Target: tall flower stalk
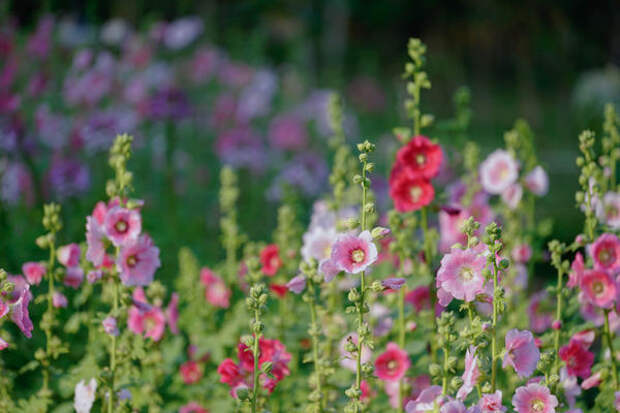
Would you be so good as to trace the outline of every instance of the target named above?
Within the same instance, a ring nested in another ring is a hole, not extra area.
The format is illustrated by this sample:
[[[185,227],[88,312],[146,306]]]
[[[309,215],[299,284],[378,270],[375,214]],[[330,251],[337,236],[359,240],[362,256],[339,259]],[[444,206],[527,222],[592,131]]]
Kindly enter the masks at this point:
[[[243,243],[244,238],[240,232],[237,220],[237,210],[236,206],[239,196],[238,180],[235,171],[229,167],[223,167],[220,174],[220,180],[221,186],[219,196],[220,209],[222,216],[220,220],[221,235],[226,255],[226,277],[230,286],[235,282],[237,274],[237,252]]]

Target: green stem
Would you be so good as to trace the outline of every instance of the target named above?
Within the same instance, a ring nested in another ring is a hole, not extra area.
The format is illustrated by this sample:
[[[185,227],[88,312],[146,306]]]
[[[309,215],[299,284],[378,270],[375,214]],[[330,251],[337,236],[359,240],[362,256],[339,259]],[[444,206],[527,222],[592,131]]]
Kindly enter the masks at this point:
[[[495,262],[495,257],[493,257],[493,300],[492,330],[491,361],[492,365],[491,384],[492,388],[491,393],[494,393],[496,390],[496,378],[497,362],[496,358],[497,354],[497,299],[498,298],[496,293],[497,289],[497,266]]]
[[[110,355],[110,384],[108,406],[108,413],[112,413],[114,410],[115,383],[116,367],[116,346],[117,344],[116,335],[112,334],[111,336]],[[114,281],[113,310],[114,318],[118,318],[119,297],[119,287],[118,278],[114,277],[113,283]]]
[[[398,307],[399,315],[398,321],[399,329],[399,338],[398,342],[401,349],[405,349],[405,337],[406,333],[405,322],[404,308],[405,294],[405,285],[399,291]],[[404,391],[404,380],[402,377],[399,381],[398,408],[398,412],[401,413],[403,412]],[[403,261],[401,256],[401,258],[401,264]]]
[[[470,326],[473,326],[473,317],[472,304],[470,301],[467,306],[469,322],[470,322]],[[479,400],[482,396],[482,393],[480,384],[478,383],[476,383],[476,388]],[[471,343],[472,345],[475,343]]]
[[[362,333],[364,324],[365,298],[366,288],[365,275],[365,271],[361,271],[360,294],[360,299],[358,309],[358,341],[356,369],[356,388],[360,393],[360,399],[361,397],[362,366],[361,357],[362,359],[363,337]],[[361,231],[366,230],[366,223],[367,219],[366,214],[367,189],[366,176],[366,162],[363,162],[362,169],[362,198],[361,221]]]
[[[259,375],[258,371],[259,367],[259,342],[261,334],[257,333],[254,338],[253,347],[254,366],[253,371],[253,384],[252,407],[252,413],[256,413],[257,411],[258,388],[259,382]],[[257,325],[260,321],[259,309],[257,307],[254,311],[254,317],[255,325]]]
[[[558,269],[557,289],[556,294],[556,314],[555,321],[562,323],[562,294],[563,272],[560,267]],[[554,342],[554,356],[555,354],[554,372],[558,374],[560,366],[559,352],[560,342],[560,332],[561,328],[557,328],[555,331]]]
[[[316,380],[316,392],[322,398],[318,405],[319,413],[323,413],[325,406],[325,397],[323,397],[322,388],[322,378],[321,369],[319,365],[319,339],[318,341],[319,327],[317,321],[318,320],[316,306],[315,291],[312,279],[308,279],[308,284],[309,302],[311,317],[311,333],[313,345],[313,356]]]
[[[429,288],[431,299],[431,310],[432,330],[430,342],[431,358],[433,363],[437,363],[437,354],[435,346],[434,334],[437,330],[437,323],[435,315],[435,310],[437,299],[436,294],[435,281],[432,268],[432,255],[431,246],[428,237],[428,225],[427,208],[426,206],[421,209],[421,216],[423,235],[424,240],[423,241],[424,253],[426,264],[428,265],[430,278]]]
[[[53,301],[53,296],[55,291],[54,282],[54,273],[53,273],[55,262],[56,253],[55,246],[55,242],[50,242],[50,254],[48,264],[48,290],[47,303],[48,305],[46,313],[50,315],[47,321],[45,330],[46,338],[46,348],[45,361],[43,373],[43,391],[47,393],[49,386],[50,373],[49,369],[51,361],[50,359],[51,349],[50,347],[52,339],[52,330],[54,312]]]
[[[604,334],[606,339],[606,343],[610,352],[610,357],[612,365],[612,378],[613,376],[614,389],[618,391],[618,375],[617,370],[616,355],[614,349],[613,342],[612,333],[609,326],[609,317],[610,309],[604,309],[605,316],[604,319]]]

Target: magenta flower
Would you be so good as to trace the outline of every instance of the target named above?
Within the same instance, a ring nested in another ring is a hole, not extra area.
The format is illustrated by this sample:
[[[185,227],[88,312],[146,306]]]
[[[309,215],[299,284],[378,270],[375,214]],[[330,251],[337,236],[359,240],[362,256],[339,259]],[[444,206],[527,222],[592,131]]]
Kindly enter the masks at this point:
[[[111,316],[107,316],[102,322],[103,327],[106,334],[113,336],[117,336],[119,335],[119,331],[116,318],[115,318]]]
[[[128,327],[133,333],[142,335],[146,338],[151,338],[155,341],[159,341],[163,336],[166,323],[166,319],[163,311],[159,307],[151,306],[145,302],[143,289],[139,288],[133,292],[134,304],[129,308],[128,323]]]
[[[526,243],[522,243],[514,246],[511,252],[512,257],[516,262],[523,263],[527,263],[530,259],[532,255],[532,249],[530,245]]]
[[[301,294],[299,293],[303,292],[306,287],[306,280],[305,276],[301,275],[297,275],[289,281],[286,285],[286,286],[290,292],[291,291],[296,294]]]
[[[581,291],[586,299],[592,304],[601,308],[611,308],[616,297],[616,283],[612,276],[606,272],[601,270],[592,269],[584,271],[580,284]]]
[[[616,235],[609,233],[604,233],[596,239],[596,240],[590,247],[589,252],[593,259],[595,268],[613,273],[617,272],[620,267],[620,241]]]
[[[591,367],[594,361],[594,354],[586,349],[578,340],[571,340],[568,345],[564,346],[559,349],[559,356],[566,364],[567,373],[571,376],[576,376],[585,379],[591,375]]]
[[[502,150],[496,150],[485,159],[481,164],[479,170],[481,183],[484,190],[491,194],[500,194],[516,181],[518,177],[518,163],[509,152]]]
[[[475,300],[476,296],[484,291],[484,287],[485,279],[482,272],[486,265],[487,259],[476,251],[471,249],[463,250],[454,248],[449,254],[444,255],[441,261],[441,265],[437,275],[437,286],[457,299],[470,302]]]
[[[17,301],[11,304],[11,320],[17,325],[24,335],[28,338],[32,337],[33,324],[31,320],[30,321],[28,306],[33,297],[29,290],[30,286],[27,284],[21,292]]]
[[[76,266],[74,267],[70,267],[66,269],[66,273],[63,281],[65,285],[77,289],[81,284],[84,278],[84,270],[80,267]]]
[[[155,271],[160,267],[159,250],[153,243],[151,239],[148,235],[142,235],[137,240],[122,247],[116,264],[119,272],[121,281],[128,286],[144,286],[153,281]]]
[[[54,292],[53,296],[52,297],[52,303],[55,308],[63,308],[67,307],[68,303],[66,296],[59,292]]]
[[[512,403],[517,413],[555,413],[555,409],[558,405],[558,401],[556,397],[552,395],[548,388],[538,384],[533,383],[526,386],[522,386],[517,389],[512,399]]]
[[[400,289],[405,283],[405,279],[403,278],[387,278],[381,282],[382,286],[385,288],[393,290],[400,290]]]
[[[166,319],[170,330],[173,334],[179,334],[178,323],[179,316],[179,312],[178,308],[179,298],[178,293],[174,292],[176,293],[172,293],[171,297],[165,312]]]
[[[479,401],[477,406],[480,410],[480,413],[503,413],[508,409],[502,405],[502,393],[499,389],[495,393],[489,394],[483,394]]]
[[[511,329],[506,335],[505,342],[506,353],[503,360],[503,367],[512,366],[515,370],[519,377],[530,377],[535,370],[540,357],[540,353],[533,336],[531,332],[526,330],[520,331],[516,329]]]
[[[207,302],[216,307],[224,308],[228,308],[230,304],[230,297],[232,293],[231,290],[227,287],[225,282],[221,278],[208,268],[203,268],[200,275],[200,279],[205,288],[205,298]]]
[[[371,234],[367,229],[357,236],[351,235],[342,235],[337,239],[332,248],[330,260],[339,270],[354,274],[364,271],[377,260],[378,253]]]
[[[533,193],[538,196],[544,196],[548,192],[549,182],[548,176],[545,170],[540,166],[536,166],[530,173],[526,175],[525,180],[525,186]]]
[[[75,243],[71,243],[71,244],[59,247],[57,253],[57,257],[59,262],[66,267],[74,267],[79,265],[81,252],[79,245]]]
[[[28,262],[22,265],[22,271],[25,277],[29,284],[33,285],[37,285],[40,283],[46,272],[46,267],[42,263],[36,262]]]
[[[571,264],[571,270],[568,275],[569,275],[569,279],[567,283],[567,287],[572,288],[576,287],[576,286],[580,285],[581,281],[585,268],[583,256],[580,252],[577,252],[573,261]]]
[[[481,374],[478,365],[478,358],[476,354],[476,346],[470,346],[466,352],[465,363],[465,370],[462,376],[463,382],[462,386],[459,389],[456,396],[459,400],[463,400],[466,398],[476,385],[479,378]]]
[[[386,351],[378,356],[375,362],[375,374],[380,379],[388,381],[397,381],[403,378],[411,363],[407,354],[406,351],[402,350],[396,343],[391,342],[387,344]]]
[[[138,211],[124,208],[119,206],[115,206],[110,209],[107,212],[104,223],[104,227],[106,235],[115,246],[122,246],[135,242],[141,233],[142,227],[141,217]]]

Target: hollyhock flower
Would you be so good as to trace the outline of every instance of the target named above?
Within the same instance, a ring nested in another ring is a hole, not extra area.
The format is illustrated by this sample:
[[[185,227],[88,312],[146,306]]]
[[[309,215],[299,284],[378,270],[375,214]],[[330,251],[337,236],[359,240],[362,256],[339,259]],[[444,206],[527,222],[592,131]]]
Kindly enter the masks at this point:
[[[596,209],[596,214],[599,220],[603,222],[614,230],[620,229],[620,193],[612,192],[606,193],[601,201],[595,203]]]
[[[572,342],[576,342],[584,348],[589,349],[595,339],[596,335],[594,330],[590,329],[587,329],[574,334],[573,335],[570,340]]]
[[[287,290],[294,292],[295,294],[299,294],[305,290],[306,286],[306,280],[305,276],[301,275],[297,275],[289,281],[285,286],[289,289]]]
[[[586,349],[577,341],[571,340],[568,345],[564,346],[559,349],[559,357],[565,362],[568,374],[572,376],[576,376],[585,379],[591,375],[591,367],[594,361],[594,354]]]
[[[427,137],[419,135],[412,138],[406,145],[399,149],[396,156],[397,161],[403,168],[410,177],[430,179],[435,177],[439,172],[443,157],[443,153],[440,146],[431,142]]]
[[[582,382],[581,387],[582,389],[587,390],[592,388],[597,387],[601,384],[602,380],[602,376],[600,371],[593,374]]]
[[[80,267],[70,267],[66,269],[65,277],[62,282],[67,286],[71,287],[75,289],[79,288],[84,278],[84,270]]]
[[[199,364],[195,361],[190,360],[186,362],[181,365],[179,370],[184,383],[187,384],[193,384],[199,381],[203,377],[203,372]]]
[[[166,323],[164,312],[158,307],[152,307],[145,311],[139,310],[136,306],[132,306],[129,310],[128,327],[133,333],[158,341],[163,337]]]
[[[107,316],[102,322],[103,327],[106,334],[113,336],[117,336],[119,335],[119,331],[116,318],[115,318],[111,316]]]
[[[483,394],[479,401],[477,406],[480,410],[480,413],[499,413],[506,412],[507,408],[502,405],[502,394],[501,390],[498,390],[494,393]]]
[[[616,297],[616,283],[612,276],[605,271],[593,269],[584,271],[580,284],[580,288],[583,293],[585,298],[592,304],[601,308],[611,308]]]
[[[558,405],[558,401],[556,397],[552,395],[548,388],[538,384],[533,383],[526,386],[522,386],[516,389],[516,391],[512,399],[512,403],[517,413],[555,413],[555,409]]]
[[[536,166],[530,173],[526,175],[525,180],[525,186],[533,193],[538,196],[544,196],[548,191],[549,181],[548,176],[545,170],[540,166]]]
[[[360,384],[360,389],[362,393],[359,399],[363,402],[369,401],[375,394],[372,390],[368,381],[364,380],[362,380]]]
[[[342,270],[335,262],[330,259],[327,259],[320,263],[319,268],[319,273],[323,274],[326,282],[329,282],[341,272]]]
[[[615,394],[615,400],[614,405],[617,411],[620,411],[620,391],[616,391]]]
[[[479,378],[481,374],[478,365],[478,358],[476,354],[476,346],[470,346],[466,352],[465,363],[465,370],[462,376],[463,382],[462,386],[459,389],[456,397],[461,400],[464,400],[467,396],[473,389],[476,385]]]
[[[81,250],[79,245],[75,243],[59,247],[57,251],[57,257],[59,262],[66,267],[74,267],[78,265],[80,260]]]
[[[178,324],[179,312],[178,308],[179,296],[176,292],[171,295],[171,298],[165,311],[166,319],[171,332],[174,334],[179,334]]]
[[[166,26],[163,35],[162,41],[166,47],[172,50],[179,50],[184,48],[198,38],[203,31],[204,27],[203,21],[198,17],[184,17],[175,20]]]
[[[408,402],[405,407],[406,413],[417,413],[428,412],[428,413],[436,411],[436,406],[441,406],[443,401],[441,398],[442,392],[442,387],[437,385],[428,387],[422,391],[416,400]]]
[[[523,189],[521,185],[517,183],[511,185],[505,190],[501,194],[502,201],[511,209],[517,209],[518,205],[521,200],[523,193]]]
[[[339,236],[332,248],[330,260],[338,268],[349,273],[354,274],[364,271],[377,260],[378,253],[371,234],[367,229],[357,236],[353,235],[343,235]]]
[[[440,413],[468,413],[468,411],[464,404],[459,400],[454,400],[446,402],[442,407],[441,406]]]
[[[560,370],[560,384],[562,387],[569,406],[573,407],[576,401],[576,396],[581,395],[581,389],[577,382],[577,378],[568,374],[566,367],[562,367]]]
[[[304,148],[307,143],[308,137],[306,129],[302,121],[295,116],[287,115],[281,115],[273,118],[269,126],[269,130],[268,135],[271,146],[284,150],[298,150]]]
[[[99,223],[94,216],[88,216],[86,226],[86,238],[87,244],[86,259],[92,263],[95,267],[99,267],[103,262],[105,255],[105,247],[104,242],[105,232],[102,223]]]
[[[521,243],[523,244],[518,244],[514,246],[511,252],[512,257],[516,262],[523,263],[527,263],[530,259],[532,255],[532,249],[530,245],[525,243]]]
[[[581,284],[581,279],[585,270],[584,260],[582,254],[579,252],[577,252],[573,261],[571,264],[571,270],[568,275],[569,275],[569,279],[567,283],[567,287],[573,288]]]
[[[356,371],[356,367],[357,357],[353,354],[347,351],[346,348],[347,343],[351,343],[357,347],[358,341],[358,337],[357,333],[352,332],[341,339],[339,346],[339,350],[341,358],[340,361],[341,366],[352,371]],[[369,347],[363,344],[361,358],[362,364],[369,362],[372,356],[372,353]]]
[[[58,292],[54,292],[52,299],[53,306],[56,308],[63,308],[67,307],[68,303],[67,299],[62,293]]]
[[[135,242],[142,231],[142,223],[140,213],[136,210],[123,208],[120,206],[116,206],[108,210],[105,218],[104,227],[106,235],[115,246],[122,246]]]
[[[303,245],[301,251],[302,256],[305,261],[309,261],[311,259],[315,259],[319,262],[329,258],[331,254],[332,245],[337,237],[337,231],[332,227],[328,228],[324,228],[320,226],[314,226],[307,231],[303,236]]]
[[[431,301],[430,290],[428,286],[423,285],[416,288],[409,292],[405,296],[405,302],[406,302],[412,305],[416,312],[419,312],[425,309],[431,309]]]
[[[89,413],[95,400],[97,385],[95,378],[91,378],[89,382],[87,383],[83,380],[77,383],[75,388],[74,407],[77,413]]]
[[[208,268],[202,268],[200,275],[200,279],[205,288],[205,298],[212,306],[223,308],[228,308],[230,304],[231,290],[227,287],[225,281]]]
[[[393,168],[389,182],[390,188],[389,193],[394,203],[394,207],[400,212],[408,212],[417,210],[429,204],[434,199],[435,193],[434,189],[429,180],[422,178],[413,178],[402,170],[396,172]]]
[[[548,294],[546,290],[542,290],[532,295],[530,299],[530,303],[527,308],[527,312],[530,323],[530,329],[536,333],[543,333],[550,327],[553,321],[553,316],[552,309],[548,300]]]
[[[235,387],[243,381],[243,377],[241,373],[240,368],[232,359],[228,358],[223,361],[218,367],[217,371],[220,376],[220,382],[227,384],[231,387]]]
[[[485,159],[481,164],[479,170],[481,184],[484,190],[491,194],[500,194],[509,188],[518,178],[518,163],[509,152],[502,150],[496,150]]]
[[[179,413],[209,413],[209,412],[206,408],[202,407],[199,403],[195,402],[191,402],[179,408]]]
[[[283,263],[279,255],[279,250],[277,244],[271,244],[266,246],[261,250],[260,255],[260,262],[262,266],[261,271],[266,275],[270,276],[274,276],[281,267]]]
[[[142,235],[136,240],[123,246],[120,250],[120,253],[116,263],[120,278],[124,285],[131,286],[143,286],[147,285],[153,281],[154,273],[161,264],[159,257],[159,249],[153,245],[151,238],[147,235]]]
[[[37,262],[28,262],[22,265],[22,270],[23,274],[27,280],[31,285],[38,285],[41,281],[46,272],[46,268],[44,264]]]
[[[516,329],[512,329],[506,334],[505,343],[506,353],[503,360],[502,367],[512,366],[520,378],[531,376],[535,369],[540,357],[540,352],[535,343],[534,338],[531,332],[526,330],[520,331]]]
[[[377,357],[375,361],[375,373],[379,379],[390,381],[395,381],[399,380],[403,377],[410,366],[411,363],[407,354],[406,351],[402,350],[396,343],[391,342],[387,344],[386,351]]]
[[[463,300],[470,302],[474,300],[478,294],[482,293],[485,280],[482,272],[487,263],[487,258],[473,249],[462,250],[454,248],[449,254],[444,255],[441,261],[441,265],[437,275],[437,287],[439,287],[456,299]]]
[[[620,267],[620,241],[616,235],[609,233],[604,233],[596,239],[590,247],[589,252],[593,259],[595,268],[607,271],[613,273],[617,272]]]
[[[283,298],[287,295],[286,294],[288,291],[286,284],[282,284],[272,283],[269,286],[269,290],[273,292],[277,298]]]
[[[400,289],[405,283],[405,279],[403,278],[387,278],[381,282],[382,286],[385,288],[393,290],[400,290]]]
[[[87,190],[90,184],[90,173],[88,167],[79,161],[72,159],[55,158],[49,168],[47,177],[49,181],[49,185],[54,191],[59,198],[63,199],[82,194]]]
[[[291,359],[291,354],[287,352],[285,347],[280,341],[267,339],[261,337],[259,340],[259,370],[265,362],[272,362],[271,377],[261,374],[261,383],[263,387],[271,393],[279,381],[290,374],[288,364]],[[239,343],[238,348],[238,355],[240,362],[240,367],[245,370],[251,372],[254,368],[254,356],[243,343]]]
[[[88,282],[91,284],[93,284],[104,276],[102,270],[93,270],[88,272],[86,277]]]
[[[26,284],[25,288],[21,290],[19,297],[15,302],[11,304],[11,320],[17,325],[24,335],[28,338],[32,337],[33,324],[30,319],[28,306],[32,298],[32,294],[29,290],[30,286]]]

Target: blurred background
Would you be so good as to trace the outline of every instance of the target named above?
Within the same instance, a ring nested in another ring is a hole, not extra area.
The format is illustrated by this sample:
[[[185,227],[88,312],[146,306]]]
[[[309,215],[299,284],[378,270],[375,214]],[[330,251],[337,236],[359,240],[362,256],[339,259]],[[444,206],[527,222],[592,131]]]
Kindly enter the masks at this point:
[[[177,248],[188,244],[208,263],[220,258],[217,202],[218,172],[222,164],[233,164],[241,175],[240,221],[250,238],[268,240],[274,227],[277,202],[284,196],[283,183],[292,188],[303,214],[307,214],[313,200],[326,190],[330,156],[326,151],[326,100],[331,90],[341,93],[347,110],[346,130],[351,143],[365,137],[379,143],[378,193],[389,169],[396,143],[390,131],[409,122],[403,114],[404,84],[402,77],[408,37],[419,37],[427,44],[427,69],[433,88],[422,95],[422,109],[435,115],[437,125],[454,115],[453,95],[461,85],[470,88],[473,117],[466,136],[480,144],[483,156],[504,145],[503,135],[519,117],[527,120],[534,131],[540,158],[550,174],[551,191],[539,204],[538,216],[554,215],[554,235],[568,241],[581,229],[581,215],[575,207],[577,136],[584,127],[600,132],[604,102],[620,103],[620,5],[617,0],[597,1],[395,1],[319,0],[307,1],[133,1],[5,0],[0,3],[0,95],[3,161],[2,206],[3,248],[0,265],[17,272],[21,262],[41,254],[34,245],[44,199],[62,202],[66,242],[83,239],[85,217],[105,194],[105,178],[110,176],[105,154],[116,132],[128,131],[136,136],[136,155],[130,167],[136,174],[136,196],[145,198],[144,224],[163,251],[164,274],[174,274]],[[460,150],[453,138],[436,127],[428,133],[445,145],[449,157]]]

